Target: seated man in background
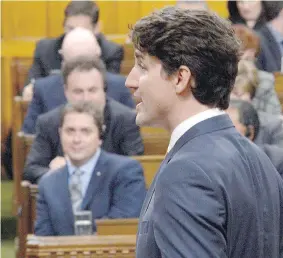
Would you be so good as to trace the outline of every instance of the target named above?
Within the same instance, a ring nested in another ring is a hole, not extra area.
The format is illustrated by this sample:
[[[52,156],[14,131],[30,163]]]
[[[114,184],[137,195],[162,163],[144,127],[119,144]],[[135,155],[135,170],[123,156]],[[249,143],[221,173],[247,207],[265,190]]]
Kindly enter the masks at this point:
[[[106,97],[105,90],[105,70],[102,62],[93,58],[89,59],[82,57],[69,62],[65,62],[63,67],[64,89],[68,103],[75,103],[81,101],[90,101],[96,103],[104,113],[105,123],[105,131],[103,136],[102,147],[105,151],[127,156],[138,155],[142,155],[144,150],[139,128],[135,123],[135,119],[136,115],[135,111],[121,104],[110,98]],[[60,142],[59,133],[60,115],[64,106],[60,106],[55,109],[47,113],[40,116],[37,121],[36,136],[27,159],[24,170],[24,179],[35,183],[44,174],[49,170],[53,170],[64,166],[66,162]],[[90,146],[93,143],[89,142]]]
[[[123,59],[123,48],[118,44],[108,41],[100,31],[99,24],[99,8],[94,1],[70,1],[65,10],[64,17],[64,30],[65,34],[55,39],[43,39],[38,42],[35,50],[33,63],[28,75],[28,83],[33,79],[47,76],[56,71],[61,69],[61,57],[59,53],[65,35],[66,34],[76,27],[82,27],[91,31],[96,37],[101,49],[101,58],[104,62],[108,71],[112,72],[119,73],[121,63]]]
[[[274,75],[270,73],[261,70],[257,70],[255,63],[258,56],[261,48],[260,44],[260,40],[256,33],[252,30],[241,24],[232,25],[236,35],[242,43],[241,46],[242,55],[240,59],[250,61],[255,65],[248,65],[252,73],[256,74],[258,83],[256,92],[252,102],[257,111],[262,111],[270,114],[279,115],[281,114],[281,107],[280,102],[277,95],[274,87],[275,83]],[[244,64],[246,62],[240,62]]]
[[[62,116],[60,120],[60,137],[65,156],[67,161],[65,166],[54,171],[50,171],[39,181],[39,192],[37,202],[37,206],[35,230],[35,234],[43,236],[74,235],[74,215],[77,211],[88,210],[92,212],[92,218],[97,219],[102,218],[106,219],[138,217],[146,193],[142,167],[139,163],[131,158],[108,153],[100,149],[101,141],[101,136],[103,133],[103,122],[101,108],[96,108],[91,102],[86,103],[78,103],[73,105],[67,104],[62,112]],[[97,230],[93,221],[93,233]]]
[[[248,102],[241,100],[231,100],[229,107],[227,111],[236,129],[244,136],[248,138],[252,141],[256,143],[267,155],[270,159],[273,164],[283,178],[283,149],[275,145],[273,145],[262,143],[257,144],[257,143],[256,140],[259,136],[261,132],[261,127],[259,118],[257,113],[253,106]]]
[[[30,104],[24,121],[22,130],[26,133],[34,134],[35,130],[36,121],[39,115],[47,112],[67,102],[64,94],[64,90],[62,74],[61,74],[52,75],[35,81],[33,98]],[[85,56],[91,58],[98,58],[99,54],[101,51],[96,39],[92,33],[85,29],[81,28],[76,28],[67,34],[64,39],[61,50],[60,52],[63,58],[62,63],[80,56]],[[121,103],[132,108],[134,107],[134,102],[131,93],[125,86],[125,77],[121,75],[106,72],[107,97],[108,96]]]
[[[257,90],[258,90],[258,83],[256,70],[252,69],[253,64],[245,60],[240,60],[238,67],[238,74],[235,81],[234,87],[231,93],[231,99],[239,99],[250,102],[253,105],[253,100]],[[283,131],[282,120],[278,114],[278,116],[269,114],[265,112],[260,111],[255,107],[259,117],[260,121],[260,128],[258,136],[253,140],[257,144],[263,144],[276,145],[279,147],[283,148]]]

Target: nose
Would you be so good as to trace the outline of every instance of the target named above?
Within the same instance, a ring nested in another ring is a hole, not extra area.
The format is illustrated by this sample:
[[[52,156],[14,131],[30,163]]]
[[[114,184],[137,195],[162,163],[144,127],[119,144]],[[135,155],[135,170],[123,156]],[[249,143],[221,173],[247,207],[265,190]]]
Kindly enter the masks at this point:
[[[139,82],[139,78],[138,73],[135,67],[134,66],[127,77],[125,84],[125,86],[129,89],[130,89],[131,92],[135,92],[133,91],[137,90]]]
[[[83,101],[89,101],[91,96],[91,95],[88,91],[84,91],[82,95],[83,95],[82,98]]]
[[[81,140],[80,134],[77,132],[75,134],[74,132],[73,139],[73,143],[79,143]]]

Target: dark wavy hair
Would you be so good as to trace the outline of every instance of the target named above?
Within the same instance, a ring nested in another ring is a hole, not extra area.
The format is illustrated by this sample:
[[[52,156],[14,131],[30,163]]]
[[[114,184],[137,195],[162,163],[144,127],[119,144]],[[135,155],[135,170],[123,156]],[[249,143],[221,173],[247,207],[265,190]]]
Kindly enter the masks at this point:
[[[175,7],[167,7],[154,12],[138,21],[131,29],[131,37],[135,48],[143,52],[156,57],[161,61],[164,70],[169,76],[178,71],[181,65],[185,65],[190,69],[195,81],[195,85],[192,89],[193,96],[201,103],[205,105],[222,109],[227,109],[229,104],[229,96],[234,84],[235,78],[237,74],[237,67],[239,59],[239,42],[236,38],[229,22],[222,19],[215,14],[206,11],[190,10],[185,10]]]
[[[88,16],[91,18],[93,25],[97,24],[97,23],[99,19],[99,8],[97,4],[93,1],[70,1],[66,8],[64,13],[65,15],[65,21],[68,17],[82,15]]]

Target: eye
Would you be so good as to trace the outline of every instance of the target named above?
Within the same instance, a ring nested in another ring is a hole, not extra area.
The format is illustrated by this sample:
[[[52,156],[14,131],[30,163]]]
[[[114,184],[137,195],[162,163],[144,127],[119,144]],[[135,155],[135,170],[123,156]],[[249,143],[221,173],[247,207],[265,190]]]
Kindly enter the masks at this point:
[[[139,68],[142,70],[146,70],[146,68],[144,64],[142,63],[138,63]]]

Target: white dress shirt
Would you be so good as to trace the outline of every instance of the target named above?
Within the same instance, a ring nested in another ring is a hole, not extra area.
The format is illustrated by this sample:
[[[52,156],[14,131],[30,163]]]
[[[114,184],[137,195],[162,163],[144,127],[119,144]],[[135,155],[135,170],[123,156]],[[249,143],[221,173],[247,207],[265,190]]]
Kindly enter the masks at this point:
[[[225,112],[218,109],[218,108],[214,108],[202,112],[190,117],[179,124],[172,132],[169,144],[167,151],[167,153],[173,148],[176,143],[186,131],[187,131],[195,125],[207,119],[220,115],[225,114]]]

